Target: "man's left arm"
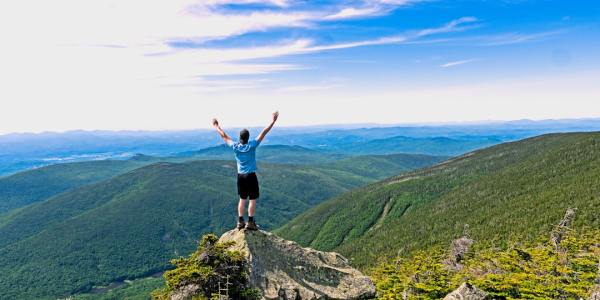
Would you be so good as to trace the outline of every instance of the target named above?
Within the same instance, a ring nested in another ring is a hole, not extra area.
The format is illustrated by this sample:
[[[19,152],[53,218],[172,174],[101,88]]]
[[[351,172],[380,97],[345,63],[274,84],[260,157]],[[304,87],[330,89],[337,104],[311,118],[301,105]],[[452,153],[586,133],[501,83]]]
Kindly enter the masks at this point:
[[[277,120],[279,115],[279,112],[277,111],[272,114],[272,122],[265,128],[263,130],[258,136],[256,140],[260,143],[269,132],[272,128]]]

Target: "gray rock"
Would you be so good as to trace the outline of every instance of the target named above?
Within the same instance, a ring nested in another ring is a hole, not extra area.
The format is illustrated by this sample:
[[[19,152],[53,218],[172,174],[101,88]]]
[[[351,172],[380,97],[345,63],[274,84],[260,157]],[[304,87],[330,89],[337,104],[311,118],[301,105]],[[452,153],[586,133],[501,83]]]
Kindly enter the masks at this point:
[[[451,252],[448,258],[443,262],[450,270],[455,272],[459,271],[464,267],[461,263],[464,259],[474,241],[468,237],[466,236],[460,238],[453,241],[451,247]]]
[[[250,277],[249,282],[250,286],[261,290],[265,299],[295,300],[300,299],[365,299],[374,298],[376,291],[375,286],[369,278],[350,266],[348,260],[339,254],[332,252],[323,252],[308,248],[305,248],[294,242],[285,240],[265,231],[249,231],[236,229],[223,234],[219,242],[235,241],[234,249],[242,251],[248,260]]]
[[[171,294],[170,295],[170,300],[186,300],[191,299],[193,295],[195,295],[200,288],[200,286],[196,284],[190,284],[185,286],[184,286],[175,292]]]
[[[460,287],[451,293],[444,297],[444,300],[481,300],[488,299],[487,293],[475,287],[468,283],[463,283]]]
[[[567,232],[573,221],[575,217],[577,208],[568,208],[563,218],[557,226],[551,233],[551,241],[554,246],[558,252],[562,252],[561,245],[562,240],[564,236]]]

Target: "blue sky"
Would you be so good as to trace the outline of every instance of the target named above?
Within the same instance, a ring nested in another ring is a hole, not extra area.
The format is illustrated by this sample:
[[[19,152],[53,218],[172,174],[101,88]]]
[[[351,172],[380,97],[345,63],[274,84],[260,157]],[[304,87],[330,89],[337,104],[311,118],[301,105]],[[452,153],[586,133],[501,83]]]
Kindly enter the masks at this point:
[[[482,0],[478,1],[404,0],[303,1],[287,0],[182,0],[155,2],[136,0],[55,0],[51,1],[10,0],[0,3],[0,33],[4,38],[0,75],[5,87],[0,92],[0,98],[8,109],[0,111],[0,132],[87,129],[176,129],[206,127],[211,116],[221,117],[230,126],[262,124],[272,110],[280,109],[283,125],[307,125],[333,123],[393,123],[452,122],[490,120],[600,117],[600,5],[594,1]]]

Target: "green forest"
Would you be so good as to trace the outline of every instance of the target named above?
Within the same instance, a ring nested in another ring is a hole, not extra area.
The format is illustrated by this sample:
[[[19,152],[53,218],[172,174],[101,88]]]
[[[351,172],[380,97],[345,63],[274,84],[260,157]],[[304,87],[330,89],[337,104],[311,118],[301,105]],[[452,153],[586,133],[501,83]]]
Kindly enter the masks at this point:
[[[236,193],[235,188],[235,161],[198,160],[181,163],[165,162],[153,163],[128,171],[105,180],[82,185],[73,179],[73,188],[63,191],[55,189],[50,197],[8,212],[0,221],[0,271],[3,275],[0,279],[0,289],[8,298],[53,298],[88,292],[94,287],[128,279],[142,278],[167,269],[169,259],[187,254],[195,247],[196,239],[204,233],[213,232],[219,234],[235,226]],[[357,157],[361,164],[354,164],[351,159],[340,162],[333,166],[291,165],[264,163],[259,165],[262,196],[258,207],[259,225],[268,230],[282,225],[303,211],[333,196],[396,173],[436,163],[443,158],[419,155],[420,160],[415,162],[400,155],[395,155],[386,160],[384,156]],[[69,172],[81,165],[80,173],[85,174],[89,164],[78,163],[69,166]],[[373,164],[382,164],[387,167],[378,172],[373,168]],[[61,173],[58,167],[46,167],[48,172]],[[29,181],[40,183],[45,179],[32,177]],[[13,180],[18,174],[0,180]],[[115,169],[106,168],[106,174]],[[28,189],[23,188],[22,193],[28,193]]]
[[[321,250],[339,252],[350,259],[352,265],[371,276],[377,285],[379,298],[398,299],[404,292],[425,299],[441,297],[464,282],[469,282],[495,297],[508,299],[585,297],[594,283],[598,262],[600,187],[600,132],[546,135],[483,149],[438,163],[445,158],[417,155],[399,155],[343,157],[322,163],[294,165],[264,163],[259,166],[263,195],[259,207],[259,224],[285,238]],[[103,180],[82,169],[80,178],[66,176],[72,187],[56,185],[54,190],[23,191],[22,205],[0,216],[0,288],[8,298],[53,298],[74,295],[82,299],[149,299],[151,291],[163,285],[164,279],[147,277],[168,269],[170,260],[193,253],[199,237],[210,232],[219,234],[232,227],[236,202],[233,160],[203,160],[183,162],[155,162],[137,157],[138,168],[106,166],[106,174],[116,174]],[[563,239],[560,251],[547,240],[568,208],[576,208],[577,216]],[[465,234],[465,227],[474,243],[461,259],[460,266],[448,264],[449,246]],[[115,282],[125,283],[102,293],[102,287]],[[40,183],[46,179],[33,177],[29,180]],[[0,180],[15,180],[16,174]],[[5,190],[4,195],[19,195]]]
[[[463,226],[468,223],[473,238],[486,246],[507,246],[512,241],[533,241],[551,229],[568,207],[578,208],[578,217],[574,225],[576,229],[586,226],[596,228],[600,226],[598,210],[600,204],[600,166],[600,133],[575,133],[571,134],[552,134],[500,145],[467,154],[432,167],[411,172],[347,192],[310,209],[276,231],[280,236],[320,250],[339,252],[352,260],[354,265],[362,269],[372,267],[382,260],[393,259],[402,247],[406,256],[418,250],[447,245],[462,234]]]

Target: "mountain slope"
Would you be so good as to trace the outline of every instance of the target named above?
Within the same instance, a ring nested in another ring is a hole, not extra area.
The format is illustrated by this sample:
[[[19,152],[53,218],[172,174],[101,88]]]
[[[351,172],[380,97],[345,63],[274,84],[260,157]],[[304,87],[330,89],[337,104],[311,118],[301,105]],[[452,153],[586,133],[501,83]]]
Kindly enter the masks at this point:
[[[367,155],[348,158],[325,164],[319,167],[326,169],[340,170],[372,178],[385,178],[396,175],[411,170],[421,168],[435,164],[447,159],[447,157],[441,156],[433,156],[417,154],[391,154],[387,155]]]
[[[126,172],[144,165],[143,163],[135,161],[125,161],[105,160],[103,161],[94,161],[74,163],[57,164],[19,173],[11,176],[0,178],[0,213],[6,212],[12,209],[17,208],[46,199],[69,189],[101,181]]]
[[[169,258],[190,252],[195,245],[194,239],[208,231],[221,233],[233,226],[237,204],[235,188],[235,163],[231,161],[193,161],[185,163],[158,163],[136,169],[106,181],[73,189],[41,202],[19,209],[0,225],[0,288],[7,296],[21,298],[59,297],[87,290],[93,286],[125,278],[134,278],[150,274],[165,268]],[[260,164],[261,198],[257,207],[258,222],[266,229],[280,226],[301,212],[333,196],[382,177],[367,177],[339,169],[297,165],[268,164]],[[17,286],[29,286],[28,290],[19,290]],[[398,173],[404,168],[398,162]],[[430,160],[421,160],[425,165]]]
[[[571,134],[553,134],[505,144],[474,152],[429,168],[409,173],[355,190],[330,200],[304,213],[276,231],[281,236],[321,250],[335,250],[354,259],[355,264],[362,267],[371,266],[384,257],[393,257],[402,248],[405,253],[435,245],[448,245],[453,238],[461,235],[465,224],[469,225],[471,236],[477,240],[490,244],[500,245],[509,241],[531,241],[548,232],[568,207],[577,207],[579,211],[575,227],[600,225],[600,133],[575,133]]]
[[[485,136],[463,136],[448,138],[450,137],[422,137],[418,138],[403,136],[396,136],[387,138],[364,141],[360,141],[348,144],[342,143],[331,145],[327,148],[318,147],[318,149],[328,150],[342,153],[363,154],[377,154],[408,153],[433,155],[454,156],[478,149],[498,144],[504,141],[501,137]]]

